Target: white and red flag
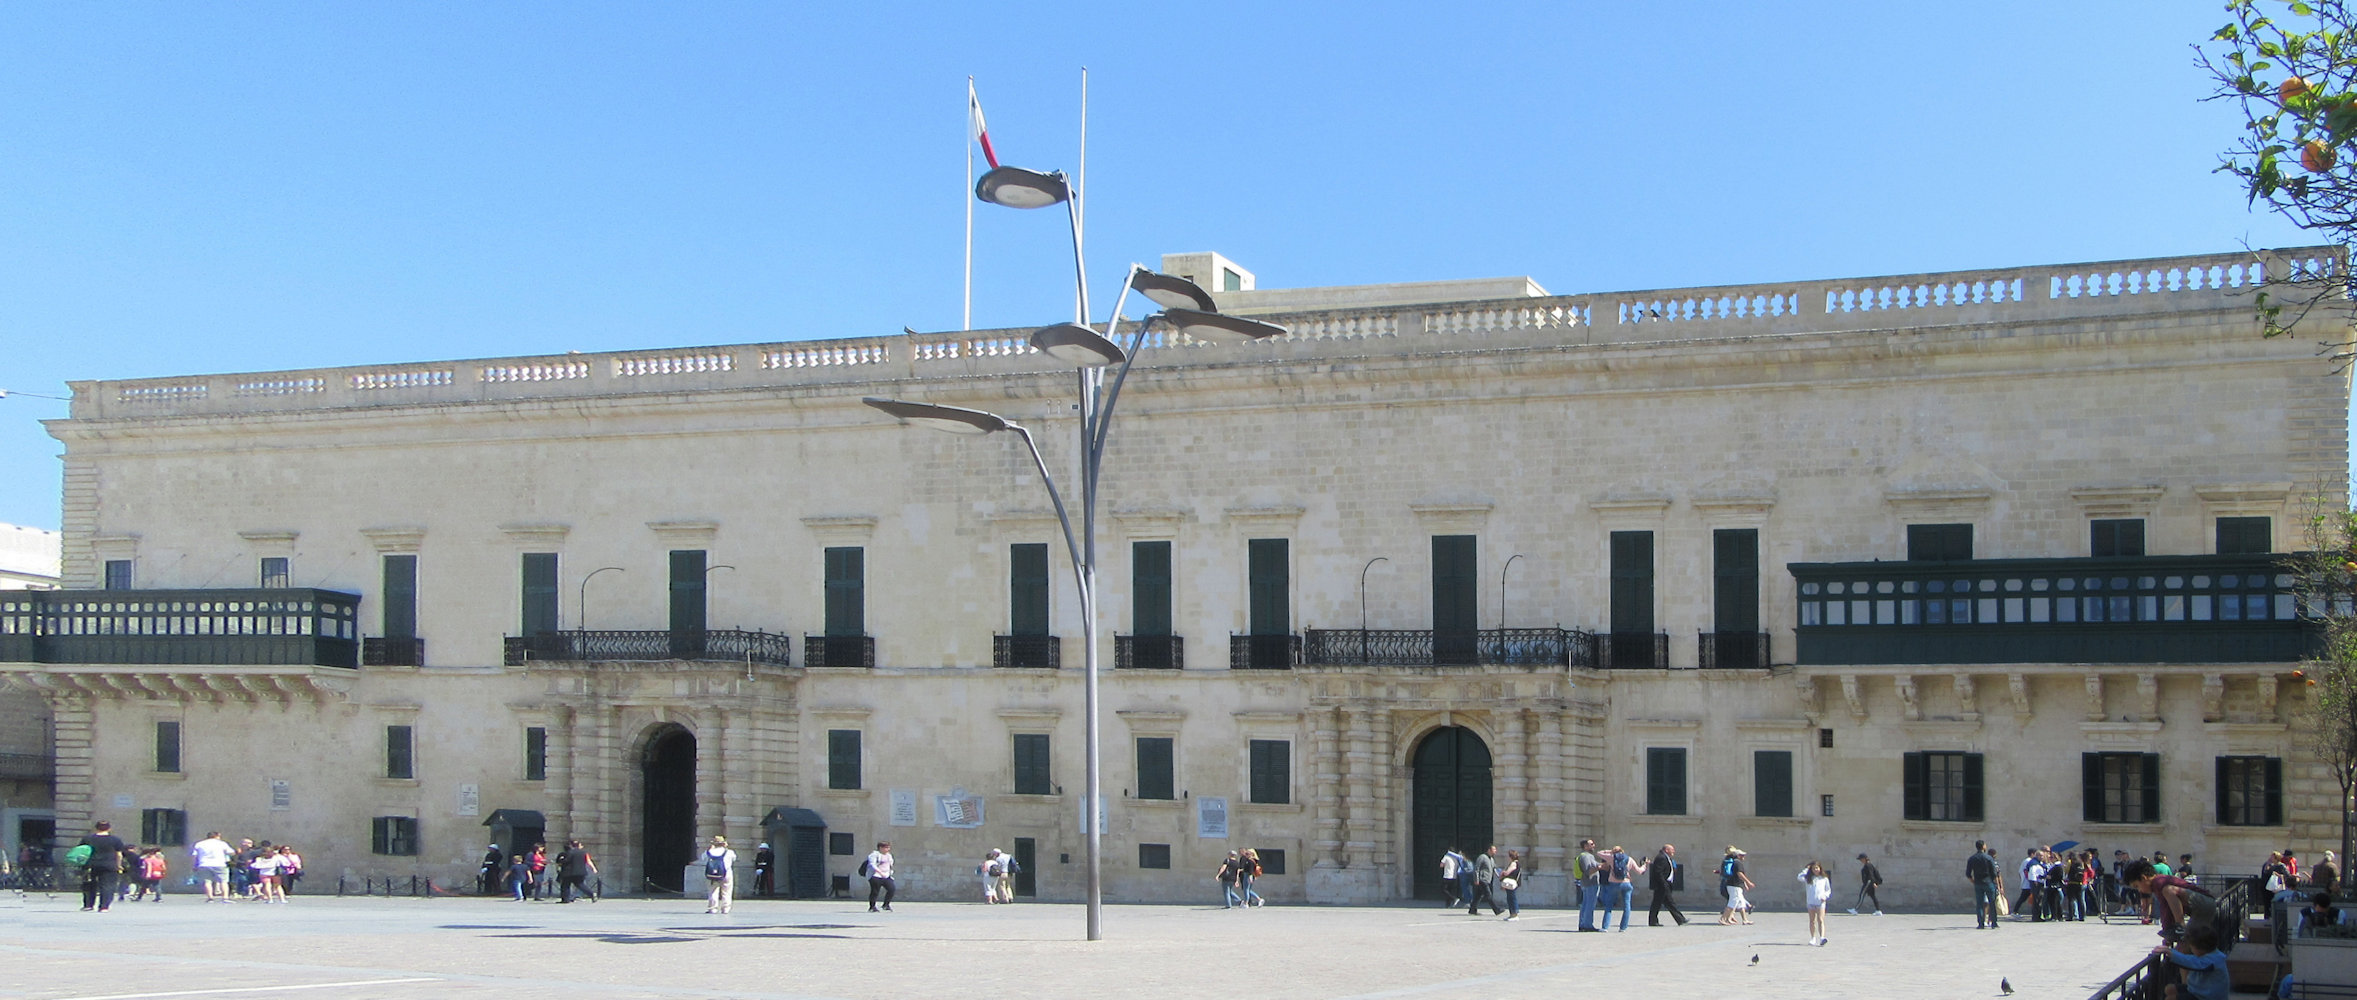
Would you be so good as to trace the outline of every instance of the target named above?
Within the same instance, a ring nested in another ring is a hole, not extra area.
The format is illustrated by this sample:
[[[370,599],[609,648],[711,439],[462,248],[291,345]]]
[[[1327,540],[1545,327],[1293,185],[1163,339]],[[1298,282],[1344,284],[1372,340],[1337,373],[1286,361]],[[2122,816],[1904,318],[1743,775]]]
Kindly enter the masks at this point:
[[[969,78],[969,121],[972,138],[979,143],[983,153],[991,168],[995,169],[1000,166],[988,134],[983,112],[971,80]]]

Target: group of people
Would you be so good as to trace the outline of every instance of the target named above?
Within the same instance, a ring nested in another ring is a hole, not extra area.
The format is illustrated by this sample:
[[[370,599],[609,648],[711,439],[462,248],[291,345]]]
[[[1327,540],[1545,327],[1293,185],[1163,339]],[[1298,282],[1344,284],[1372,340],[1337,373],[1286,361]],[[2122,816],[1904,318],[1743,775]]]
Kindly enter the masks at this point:
[[[1223,888],[1223,908],[1254,907],[1265,905],[1265,900],[1254,888],[1255,883],[1265,874],[1257,849],[1245,849],[1241,851],[1230,851],[1214,876]]]
[[[594,902],[597,898],[589,879],[599,873],[594,859],[579,840],[569,840],[554,858],[548,856],[544,843],[536,843],[525,853],[503,854],[500,845],[490,844],[478,869],[478,891],[484,895],[501,893],[518,902],[542,900],[547,892],[549,875],[553,870],[558,886],[558,903],[569,903],[579,896]]]
[[[1578,892],[1579,932],[1613,931],[1612,912],[1620,912],[1619,931],[1625,932],[1631,921],[1635,888],[1641,879],[1650,891],[1648,926],[1660,927],[1664,909],[1679,927],[1689,922],[1674,895],[1685,888],[1685,869],[1674,845],[1664,844],[1648,858],[1639,856],[1618,845],[1599,847],[1593,839],[1583,839],[1571,863],[1571,876]],[[1465,906],[1469,915],[1477,914],[1485,900],[1493,913],[1514,921],[1519,915],[1517,894],[1525,874],[1521,854],[1508,849],[1502,858],[1494,845],[1471,859],[1450,846],[1439,861],[1446,907]],[[1757,888],[1750,875],[1746,851],[1730,845],[1718,863],[1716,876],[1722,898],[1721,925],[1752,924],[1753,905],[1748,894]],[[1810,918],[1810,943],[1822,945],[1825,940],[1823,917],[1833,893],[1829,868],[1813,860],[1797,874]],[[1867,855],[1860,853],[1859,906],[1871,905],[1873,914],[1881,914],[1878,892],[1883,877]]]
[[[978,867],[983,899],[986,904],[1010,904],[1014,902],[1014,876],[1021,872],[1022,867],[1013,854],[994,847],[988,850],[982,862]]]
[[[303,858],[293,846],[242,839],[234,848],[216,832],[211,832],[189,849],[193,881],[202,887],[207,901],[232,902],[241,900],[282,903],[292,894],[303,873]],[[170,866],[162,846],[134,846],[113,832],[109,822],[100,821],[64,856],[68,867],[79,869],[84,911],[107,912],[116,901],[161,901]]]
[[[1483,852],[1469,859],[1453,845],[1445,851],[1441,861],[1441,875],[1446,895],[1444,909],[1463,904],[1468,915],[1478,915],[1481,905],[1486,901],[1493,915],[1511,921],[1519,918],[1518,891],[1525,876],[1522,859],[1518,851],[1508,850],[1501,859],[1497,845],[1491,845]]]

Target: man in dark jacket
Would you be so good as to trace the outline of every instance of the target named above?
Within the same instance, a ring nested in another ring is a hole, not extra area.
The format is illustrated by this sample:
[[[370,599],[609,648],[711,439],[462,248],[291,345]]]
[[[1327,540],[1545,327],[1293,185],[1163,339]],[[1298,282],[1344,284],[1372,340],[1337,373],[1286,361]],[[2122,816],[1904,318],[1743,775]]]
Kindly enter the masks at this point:
[[[82,894],[84,911],[108,912],[113,901],[120,876],[121,857],[129,845],[111,833],[111,823],[104,821],[94,823],[94,832],[82,838],[78,845],[90,848],[87,864],[83,871]]]
[[[1993,850],[1982,841],[1976,841],[1974,853],[1968,857],[1964,872],[1972,884],[1975,897],[1976,928],[1996,929],[1999,925],[1997,905],[2003,894],[2003,885],[1996,863]]]
[[[1649,926],[1660,927],[1660,914],[1666,907],[1678,926],[1684,926],[1688,921],[1675,902],[1673,894],[1679,884],[1677,872],[1680,863],[1675,860],[1676,851],[1673,845],[1664,844],[1646,869],[1651,897],[1649,911]]]
[[[1878,888],[1882,881],[1878,868],[1873,864],[1867,854],[1862,853],[1856,856],[1860,866],[1859,872],[1860,886],[1855,904],[1848,912],[1854,916],[1867,907],[1868,901],[1872,901],[1872,913],[1877,916],[1882,915],[1879,901]]]

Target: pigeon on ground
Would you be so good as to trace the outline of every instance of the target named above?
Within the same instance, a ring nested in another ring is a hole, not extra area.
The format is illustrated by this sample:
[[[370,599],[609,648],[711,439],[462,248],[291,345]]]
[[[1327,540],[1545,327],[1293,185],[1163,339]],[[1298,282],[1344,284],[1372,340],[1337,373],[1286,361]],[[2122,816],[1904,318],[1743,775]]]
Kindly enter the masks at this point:
[[[2001,977],[2000,984],[2001,994],[2009,996],[2015,992],[2008,978]]]
[[[1759,954],[1755,953],[1750,959],[1749,964],[1756,966],[1760,960]]]

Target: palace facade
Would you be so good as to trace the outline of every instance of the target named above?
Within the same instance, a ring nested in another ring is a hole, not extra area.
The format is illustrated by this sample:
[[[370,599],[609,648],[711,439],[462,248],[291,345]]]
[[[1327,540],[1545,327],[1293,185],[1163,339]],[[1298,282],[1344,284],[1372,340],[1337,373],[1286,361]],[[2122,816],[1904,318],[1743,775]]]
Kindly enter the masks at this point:
[[[1107,898],[1207,901],[1226,851],[1259,848],[1273,900],[1372,902],[1433,895],[1443,849],[1517,848],[1532,860],[1525,900],[1560,903],[1579,838],[1648,852],[1667,842],[1705,871],[1728,844],[1746,848],[1774,906],[1785,869],[1875,854],[1893,906],[1964,905],[1961,860],[1975,839],[2194,853],[2208,871],[2337,843],[2336,789],[2301,738],[2299,662],[2315,639],[2284,554],[2303,548],[2310,513],[2347,504],[2349,379],[2314,351],[2348,327],[2343,307],[2308,315],[2316,336],[2259,337],[2252,292],[2294,273],[2344,267],[2337,249],[1557,297],[1524,280],[1266,291],[1216,254],[1165,259],[1287,336],[1229,347],[1152,333],[1112,426],[1098,524]],[[106,818],[147,842],[180,843],[214,830],[299,844],[319,879],[420,874],[463,886],[488,844],[583,838],[601,856],[610,887],[676,887],[702,836],[777,844],[781,892],[824,894],[885,839],[918,898],[965,899],[988,847],[1023,858],[1020,891],[1053,900],[1082,894],[1082,625],[1059,523],[1020,440],[929,433],[861,405],[871,395],[986,409],[1028,426],[1066,484],[1077,461],[1072,369],[1030,349],[1026,331],[990,331],[79,383],[64,420],[64,589],[0,593],[0,675],[51,717],[58,830]]]

